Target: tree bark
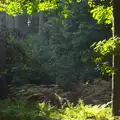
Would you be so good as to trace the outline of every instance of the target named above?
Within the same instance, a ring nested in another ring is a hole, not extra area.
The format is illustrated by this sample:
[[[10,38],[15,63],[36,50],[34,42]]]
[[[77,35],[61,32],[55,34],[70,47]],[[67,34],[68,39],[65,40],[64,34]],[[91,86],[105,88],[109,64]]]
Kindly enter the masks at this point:
[[[6,53],[5,46],[5,42],[0,36],[0,98],[4,99],[7,98],[8,93],[8,89],[7,82],[4,75],[3,76],[4,69],[5,71],[5,67],[6,61],[5,63],[6,59]]]
[[[8,89],[7,82],[4,75],[3,76],[4,69],[5,71],[6,57],[6,51],[4,38],[2,34],[0,34],[0,100],[2,98],[3,99],[7,97],[8,93]],[[6,17],[7,17],[5,13],[1,13],[0,15],[2,18],[0,21],[0,25],[6,26]]]
[[[39,14],[39,23],[38,34],[39,36],[43,36],[44,30],[43,31],[44,26],[43,13],[43,12],[42,10]]]
[[[113,55],[113,67],[115,67],[116,71],[116,75],[115,73],[112,77],[112,102],[113,100],[112,105],[112,110],[113,116],[120,116],[120,55]],[[120,0],[113,0],[113,10],[114,24],[113,28],[114,26],[114,31],[113,36],[116,35],[114,36],[120,37]]]

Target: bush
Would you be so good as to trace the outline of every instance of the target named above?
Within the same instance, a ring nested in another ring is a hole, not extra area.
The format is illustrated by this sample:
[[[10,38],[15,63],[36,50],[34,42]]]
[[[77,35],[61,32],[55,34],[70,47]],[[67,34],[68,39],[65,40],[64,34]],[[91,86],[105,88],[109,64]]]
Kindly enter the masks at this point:
[[[105,104],[103,105],[94,105],[96,106],[88,105],[84,105],[84,104],[81,100],[78,105],[74,106],[70,103],[69,102],[69,107],[61,109],[57,109],[49,104],[44,102],[39,104],[39,106],[35,107],[35,104],[29,103],[30,102],[20,101],[12,101],[9,100],[5,101],[0,101],[0,120],[35,120],[70,120],[85,120],[89,119],[96,120],[108,120],[112,119],[111,108]]]
[[[7,100],[5,101],[1,101],[0,104],[1,108],[0,106],[0,120],[38,120],[36,119],[35,118],[37,113],[37,109],[34,109],[36,108],[31,105],[33,104],[26,105],[28,104],[22,101],[13,101]]]
[[[55,83],[54,76],[52,77],[47,69],[49,69],[49,68],[48,64],[46,67],[46,63],[45,59],[47,60],[48,58],[44,58],[44,55],[42,56],[39,49],[42,47],[44,47],[39,41],[34,39],[34,38],[30,36],[24,40],[18,41],[15,39],[10,39],[9,42],[10,44],[7,45],[7,57],[6,72],[6,76],[10,83],[11,82],[17,84],[25,84],[29,83],[34,84],[53,84]]]

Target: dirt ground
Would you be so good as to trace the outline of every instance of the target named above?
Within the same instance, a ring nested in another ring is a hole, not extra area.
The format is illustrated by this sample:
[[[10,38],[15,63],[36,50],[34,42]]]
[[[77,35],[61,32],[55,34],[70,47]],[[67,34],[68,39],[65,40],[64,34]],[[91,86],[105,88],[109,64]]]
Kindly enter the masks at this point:
[[[41,102],[46,101],[44,102],[49,102],[54,105],[58,106],[60,104],[61,100],[62,102],[67,100],[75,104],[77,104],[77,103],[80,99],[84,100],[85,104],[101,104],[106,103],[110,101],[111,101],[111,82],[109,82],[101,80],[94,80],[96,81],[92,84],[85,85],[81,84],[74,84],[72,88],[68,91],[66,91],[58,86],[59,85],[48,85],[50,86],[42,85],[38,86],[30,84],[29,84],[22,86],[18,87],[10,85],[9,86],[10,94],[9,92],[9,97],[13,99],[13,98],[26,100],[30,101]]]

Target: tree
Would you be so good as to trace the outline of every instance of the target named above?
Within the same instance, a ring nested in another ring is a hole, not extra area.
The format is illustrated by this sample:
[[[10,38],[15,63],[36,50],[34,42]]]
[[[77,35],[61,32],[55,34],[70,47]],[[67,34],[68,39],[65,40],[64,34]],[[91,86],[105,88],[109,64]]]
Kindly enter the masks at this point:
[[[61,14],[65,17],[69,16],[67,15],[69,12],[69,5],[73,3],[71,2],[80,2],[80,0],[75,0],[77,1],[71,0],[65,0],[67,1],[61,0],[39,0],[41,1],[37,0],[21,0],[23,1],[19,0],[15,1],[16,0],[0,0],[0,11],[5,12],[8,14],[13,15],[11,16],[21,15],[25,12],[27,12],[28,15],[32,15],[36,13],[40,13],[38,12],[48,10],[54,9],[60,7],[62,8],[62,10]]]
[[[19,14],[23,14],[24,10],[25,11],[30,15],[40,11],[54,9],[58,7],[58,6],[62,8],[61,13],[65,18],[68,16],[69,12],[69,4],[70,4],[74,1],[68,0],[65,1],[61,0],[46,0],[42,2],[38,3],[40,2],[37,0],[33,1],[29,0],[22,0],[14,1],[9,0],[5,1],[1,0],[0,7],[0,11],[3,11],[14,16],[18,15]],[[120,25],[119,20],[120,22],[119,12],[119,8],[120,2],[117,0],[113,0],[113,7],[111,6],[112,4],[112,0],[100,0],[96,2],[93,0],[89,0],[89,4],[92,8],[95,8],[90,12],[92,13],[94,18],[98,20],[98,23],[100,23],[104,22],[108,24],[111,24],[112,15],[115,15],[114,16],[114,31],[115,35],[119,37],[120,35],[119,29]],[[113,75],[113,115],[116,116],[120,116],[120,110],[119,112],[120,106],[120,100],[119,93],[120,89],[119,85],[120,83],[119,79],[120,75],[119,71],[120,67],[119,63],[120,57],[119,55],[114,55],[113,67],[117,68],[116,74]],[[113,8],[114,10],[113,14],[112,14]],[[78,2],[79,2],[79,0],[75,0]],[[101,53],[103,54],[101,55],[107,55],[105,54]],[[111,70],[107,70],[110,71],[111,73]],[[92,3],[91,5],[90,3]],[[104,50],[105,52],[105,49]]]
[[[6,54],[5,49],[5,45],[4,38],[0,38],[0,57],[1,55],[0,60],[0,75],[1,73],[0,78],[0,100],[2,98],[3,99],[7,97],[7,88],[8,90],[6,80],[3,74],[2,76],[3,71],[4,73],[5,68]]]
[[[0,100],[2,98],[3,99],[7,97],[7,92],[8,94],[7,89],[8,91],[7,82],[4,75],[3,75],[5,68],[6,60],[6,56],[5,43],[4,39],[5,39],[3,32],[3,29],[1,27],[0,25],[0,27]],[[6,17],[5,13],[2,12],[1,15],[0,24],[1,25],[5,25],[5,19],[4,18]]]
[[[92,7],[91,13],[92,13],[94,18],[99,22],[97,23],[102,23],[111,24],[113,22],[112,30],[113,34],[112,38],[108,39],[110,40],[105,40],[98,42],[98,43],[94,49],[97,54],[97,52],[102,55],[96,59],[97,63],[98,61],[101,62],[101,61],[103,62],[102,67],[103,67],[105,71],[112,73],[112,110],[113,116],[120,116],[120,91],[120,73],[119,68],[120,70],[120,63],[119,65],[120,57],[119,50],[120,50],[119,46],[120,28],[120,18],[119,14],[120,8],[119,9],[120,3],[120,1],[118,0],[111,0],[99,1],[99,3],[94,2],[94,0],[89,0],[90,7]],[[102,60],[108,55],[112,55],[113,57],[113,63],[112,67],[109,66],[106,61]],[[113,16],[113,20],[112,22],[112,18]],[[115,37],[117,36],[118,38]],[[106,62],[106,66],[105,64]]]
[[[113,67],[115,67],[117,69],[115,74],[113,75],[112,82],[113,80],[112,87],[112,93],[113,91],[112,95],[113,99],[112,97],[113,102],[112,106],[113,110],[113,115],[116,116],[120,116],[120,96],[119,98],[120,94],[120,56],[118,53],[117,55],[113,55]],[[114,20],[114,24],[113,28],[114,26],[113,36],[114,38],[114,35],[118,37],[120,37],[120,14],[119,16],[120,12],[119,13],[120,9],[120,1],[118,0],[113,0],[113,14]]]
[[[7,97],[7,92],[8,88],[7,87],[7,83],[4,75],[3,74],[5,69],[6,59],[6,55],[5,44],[5,40],[3,39],[5,39],[2,28],[1,27],[0,25],[0,100],[2,98],[3,99]],[[5,25],[5,24],[4,22],[3,24],[1,20],[0,23],[1,25]],[[6,15],[4,13],[0,13],[4,16]],[[3,16],[3,21],[6,21],[4,19],[4,18]]]
[[[68,16],[69,11],[68,8],[70,3],[71,5],[72,1],[66,0],[67,1],[59,0],[47,0],[38,2],[40,1],[38,0],[32,0],[34,1],[28,0],[21,0],[23,1],[19,0],[15,1],[16,0],[0,0],[0,12],[4,12],[8,14],[8,15],[17,16],[21,15],[25,13],[29,14],[27,15],[32,15],[36,13],[39,13],[41,11],[49,10],[57,8],[58,6],[62,8],[61,11],[61,15],[65,16],[64,17]],[[1,47],[0,52],[1,56],[0,61],[1,65],[0,63],[0,73],[3,73],[4,71],[6,58],[5,53],[5,46],[4,37],[1,37],[0,40],[0,45]],[[7,95],[7,85],[6,81],[2,75],[0,82],[0,97],[6,97]],[[41,28],[40,28],[41,30],[43,29]]]

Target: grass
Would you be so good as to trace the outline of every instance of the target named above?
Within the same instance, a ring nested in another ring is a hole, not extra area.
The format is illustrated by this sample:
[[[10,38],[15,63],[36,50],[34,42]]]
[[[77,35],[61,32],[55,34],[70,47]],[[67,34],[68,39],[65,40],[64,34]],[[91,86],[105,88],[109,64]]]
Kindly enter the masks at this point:
[[[106,104],[102,105],[93,105],[95,106],[89,105],[84,105],[83,101],[81,101],[75,106],[74,106],[70,103],[69,102],[69,107],[61,109],[57,109],[56,107],[52,106],[51,105],[44,102],[37,105],[33,103],[31,103],[24,101],[16,100],[12,101],[10,100],[0,101],[0,120],[112,120],[111,106],[106,106]]]

